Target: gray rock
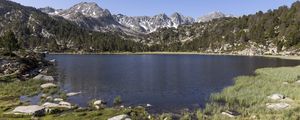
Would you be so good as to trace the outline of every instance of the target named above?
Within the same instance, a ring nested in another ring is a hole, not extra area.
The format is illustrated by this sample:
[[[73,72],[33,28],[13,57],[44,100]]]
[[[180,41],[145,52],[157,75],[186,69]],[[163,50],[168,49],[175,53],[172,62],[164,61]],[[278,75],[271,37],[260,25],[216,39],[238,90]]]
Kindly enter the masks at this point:
[[[95,105],[101,105],[105,103],[106,102],[104,102],[101,100],[97,100],[92,103]]]
[[[31,105],[27,106],[19,106],[15,108],[12,112],[13,114],[17,114],[30,115],[44,115],[45,113],[45,108],[41,106],[35,105]]]
[[[55,98],[54,101],[57,102],[63,101],[63,99],[61,98]]]
[[[49,60],[49,62],[54,63],[57,61],[54,59],[51,60]]]
[[[107,119],[110,120],[131,120],[128,115],[123,114],[121,115],[115,116],[111,118]]]
[[[71,103],[63,101],[61,101],[60,103],[59,101],[59,105],[62,107],[68,108],[71,109],[72,107]]]
[[[146,107],[152,107],[152,105],[150,104],[146,104]]]
[[[78,95],[82,93],[80,92],[71,92],[66,94],[68,97]]]
[[[42,88],[44,89],[49,88],[57,87],[58,86],[52,83],[44,83],[46,84],[42,84],[41,87]]]
[[[54,81],[54,78],[52,76],[48,76],[40,74],[36,76],[32,79],[37,80],[50,81]]]
[[[294,83],[300,84],[300,80],[298,80]]]
[[[285,96],[281,94],[279,94],[275,93],[277,94],[273,94],[267,97],[270,99],[275,100],[281,100],[285,98]]]
[[[286,103],[282,102],[280,103],[267,103],[266,105],[268,109],[279,110],[285,109],[289,107],[290,105]]]
[[[283,82],[282,84],[286,85],[290,84],[288,82]]]
[[[241,114],[240,113],[233,111],[227,111],[223,112],[220,114],[225,115],[232,118],[237,116]]]
[[[42,105],[42,106],[46,108],[50,108],[59,107],[61,105],[54,103],[47,102]]]

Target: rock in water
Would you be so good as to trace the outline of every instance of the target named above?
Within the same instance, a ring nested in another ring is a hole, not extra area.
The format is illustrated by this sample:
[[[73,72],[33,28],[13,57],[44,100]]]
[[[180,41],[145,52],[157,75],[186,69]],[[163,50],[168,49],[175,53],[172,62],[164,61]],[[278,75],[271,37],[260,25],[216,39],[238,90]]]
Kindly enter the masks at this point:
[[[121,115],[115,116],[111,118],[107,119],[110,120],[131,120],[128,115],[123,114]]]
[[[101,100],[96,100],[96,102],[95,100],[93,104],[96,105],[100,105],[105,104],[105,102]]]
[[[82,93],[80,92],[71,92],[66,94],[68,97],[73,96],[80,94]]]
[[[55,98],[54,101],[57,102],[63,101],[63,99],[61,98]]]
[[[56,87],[58,86],[52,83],[45,83],[47,84],[43,84],[42,83],[41,88],[45,89],[48,88]]]
[[[40,74],[36,76],[32,79],[37,80],[50,81],[54,81],[54,78],[52,76],[48,76]]]
[[[19,106],[15,108],[12,112],[13,114],[17,114],[30,115],[44,115],[45,113],[45,108],[41,106],[35,105],[31,105],[27,106]]]

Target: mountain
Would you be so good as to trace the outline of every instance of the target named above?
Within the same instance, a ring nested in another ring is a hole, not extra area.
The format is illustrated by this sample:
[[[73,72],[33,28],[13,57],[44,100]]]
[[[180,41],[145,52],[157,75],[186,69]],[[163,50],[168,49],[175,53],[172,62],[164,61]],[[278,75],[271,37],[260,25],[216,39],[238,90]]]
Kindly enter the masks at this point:
[[[61,11],[50,9],[44,8],[40,8],[42,11],[51,15],[55,15],[60,16],[68,20],[72,21],[76,23],[80,26],[84,28],[86,28],[92,30],[105,32],[110,31],[118,31],[118,29],[126,29],[120,25],[117,21],[115,21],[109,10],[105,9],[103,9],[93,2],[87,3],[89,2],[82,2],[75,5],[68,9],[64,10],[59,10]]]
[[[17,3],[13,2],[9,0],[0,0],[0,36],[3,36],[6,32],[10,31],[14,32],[16,37],[18,40],[21,47],[26,49],[35,50],[63,51],[68,50],[73,50],[78,51],[82,50],[87,51],[121,51],[123,50],[128,51],[139,50],[143,45],[128,39],[128,37],[122,33],[116,32],[98,32],[89,30],[84,28],[77,25],[77,19],[73,21],[65,20],[64,18],[55,16],[50,16],[32,7],[26,7]],[[103,12],[99,10],[94,12],[97,14],[93,14],[94,11],[82,12],[82,14],[86,15],[90,13],[95,17],[107,17],[113,20],[113,18],[104,10]],[[55,10],[49,8],[44,10],[55,14]],[[69,11],[65,11],[59,14],[67,13]],[[1,40],[0,43],[1,46]]]
[[[38,9],[45,13],[52,15],[56,15],[62,11],[62,9],[55,9],[51,7],[44,7],[46,8],[42,8]]]
[[[249,55],[279,54],[284,55],[300,55],[300,1],[298,1],[293,3],[291,7],[286,6],[282,6],[277,9],[267,11],[265,13],[260,11],[254,14],[239,16],[241,17],[226,17],[226,15],[217,12],[199,21],[207,21],[205,22],[201,22],[186,26],[179,26],[177,29],[171,28],[158,29],[158,30],[149,34],[145,37],[144,42],[155,49],[160,49],[157,51],[191,51],[221,53],[225,53]],[[210,20],[213,18],[217,18],[219,19]]]
[[[56,10],[52,8],[46,7],[48,8],[40,8],[40,10],[50,15],[60,16],[68,20],[76,22],[79,26],[93,30],[98,31],[114,31],[123,32],[130,35],[143,34],[153,32],[159,28],[168,27],[173,27],[177,28],[180,25],[186,24],[190,24],[194,23],[194,19],[190,17],[186,17],[178,13],[173,13],[170,17],[164,14],[161,14],[150,17],[151,16],[142,16],[132,17],[120,14],[112,15],[109,10],[103,9],[93,2],[87,3],[89,2],[83,2],[78,4],[77,4],[70,8],[65,10]]]
[[[186,24],[190,24],[194,23],[194,19],[190,17],[186,17],[178,13],[174,13],[174,14],[170,16],[170,17],[165,14],[161,14],[150,17],[148,16],[144,16],[130,17],[125,15],[119,14],[114,16],[115,20],[119,22],[120,24],[129,28],[135,31],[146,33],[150,33],[156,31],[158,28],[173,27],[177,28],[180,25]]]
[[[221,12],[217,11],[218,12],[213,12],[209,14],[202,16],[197,19],[197,22],[208,22],[214,19],[217,19],[227,17],[234,17],[231,15],[227,15]]]

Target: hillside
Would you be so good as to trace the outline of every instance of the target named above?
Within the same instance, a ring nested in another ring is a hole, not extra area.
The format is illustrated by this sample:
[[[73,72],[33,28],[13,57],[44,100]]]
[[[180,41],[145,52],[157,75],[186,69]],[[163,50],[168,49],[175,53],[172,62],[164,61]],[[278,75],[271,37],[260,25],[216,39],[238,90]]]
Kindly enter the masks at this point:
[[[30,7],[26,7],[16,3],[10,1],[4,0],[0,0],[0,36],[2,36],[8,31],[13,31],[18,39],[19,43],[22,48],[33,50],[37,50],[62,51],[72,50],[78,51],[82,50],[87,51],[127,51],[142,50],[138,47],[143,46],[138,43],[124,39],[128,36],[122,33],[110,32],[96,32],[85,29],[80,27],[75,23],[71,21],[66,20],[61,17],[50,16],[34,8]]]
[[[298,54],[300,44],[300,2],[296,1],[291,7],[283,6],[275,10],[269,10],[268,12],[264,13],[260,11],[252,15],[242,16],[238,18],[226,18],[214,19],[213,21],[197,23],[187,26],[181,26],[177,29],[169,28],[171,29],[162,29],[150,34],[146,37],[145,42],[154,46],[162,51],[188,51],[211,52],[222,52],[244,54],[250,55],[265,54]]]

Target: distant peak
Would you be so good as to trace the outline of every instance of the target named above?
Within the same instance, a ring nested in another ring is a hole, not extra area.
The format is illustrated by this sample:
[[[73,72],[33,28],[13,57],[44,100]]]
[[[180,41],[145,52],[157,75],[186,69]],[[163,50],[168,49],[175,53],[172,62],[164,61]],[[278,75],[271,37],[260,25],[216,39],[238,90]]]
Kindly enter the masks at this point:
[[[98,4],[94,2],[81,2],[76,5],[89,5],[98,6]]]
[[[203,16],[198,18],[198,22],[207,22],[212,20],[215,19],[222,18],[230,16],[225,14],[225,13],[219,11],[215,11],[213,12],[212,12]]]
[[[98,6],[98,4],[94,2],[83,2],[79,3],[75,5],[69,9],[63,12],[63,13],[66,17],[69,14],[77,14],[79,13],[85,16],[90,17],[99,18],[97,17],[109,16],[111,15],[109,11]]]

